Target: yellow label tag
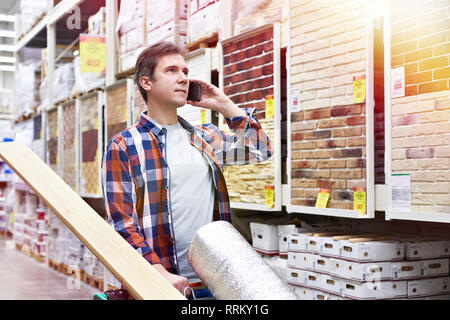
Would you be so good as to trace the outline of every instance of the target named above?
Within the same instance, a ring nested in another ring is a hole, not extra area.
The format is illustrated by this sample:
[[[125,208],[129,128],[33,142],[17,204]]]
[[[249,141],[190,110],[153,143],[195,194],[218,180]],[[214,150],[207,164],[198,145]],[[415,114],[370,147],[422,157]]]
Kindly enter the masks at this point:
[[[330,193],[330,189],[320,189],[319,192],[318,196],[316,200],[316,204],[315,207],[318,208],[326,208],[329,199]]]
[[[269,209],[273,208],[274,204],[274,186],[265,186],[265,203]]]
[[[98,73],[105,73],[106,67],[106,47],[105,36],[97,35],[80,34],[79,44],[80,52],[80,66],[81,72]]]
[[[126,122],[127,122],[128,118],[127,108],[125,108],[124,111],[124,116],[123,121]]]
[[[274,96],[272,95],[268,96],[266,96],[266,100],[265,107],[266,108],[265,113],[265,117],[266,119],[270,119],[274,117]]]
[[[14,211],[11,211],[10,219],[11,225],[14,225],[15,218],[14,217]]]
[[[42,139],[42,128],[40,131],[40,139]]]
[[[99,120],[97,117],[97,121],[95,123],[95,129],[98,130],[99,124]]]
[[[363,187],[354,187],[353,197],[354,201],[353,204],[353,208],[354,210],[359,212],[359,214],[366,214],[366,195],[365,188]]]
[[[206,122],[206,111],[207,110],[203,109],[200,111],[201,123],[201,124],[205,124]]]
[[[366,90],[365,85],[365,77],[364,75],[356,77],[353,77],[353,102],[356,103],[361,103],[365,101],[365,94]]]
[[[56,164],[60,163],[59,162],[59,157],[57,153],[56,158]]]

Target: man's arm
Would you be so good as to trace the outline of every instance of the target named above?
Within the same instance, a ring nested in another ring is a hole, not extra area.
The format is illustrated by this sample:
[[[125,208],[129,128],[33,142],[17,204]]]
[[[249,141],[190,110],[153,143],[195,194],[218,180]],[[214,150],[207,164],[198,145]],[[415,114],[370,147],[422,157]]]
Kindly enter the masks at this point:
[[[259,122],[253,115],[256,109],[247,108],[245,109],[240,108],[234,104],[230,98],[225,95],[223,91],[212,85],[206,82],[198,80],[192,80],[202,82],[202,93],[200,101],[188,101],[191,105],[213,110],[222,114],[233,134],[227,134],[212,126],[207,125],[209,134],[214,137],[214,150],[221,163],[226,165],[249,164],[264,161],[270,158],[274,151],[270,140],[264,132]],[[217,144],[220,140],[221,144]]]

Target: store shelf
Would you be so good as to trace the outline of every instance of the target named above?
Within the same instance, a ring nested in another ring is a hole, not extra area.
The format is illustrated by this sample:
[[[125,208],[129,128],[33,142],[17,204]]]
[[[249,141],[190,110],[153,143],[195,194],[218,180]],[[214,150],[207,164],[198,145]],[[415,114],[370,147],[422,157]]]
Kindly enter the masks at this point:
[[[51,9],[49,11],[46,16],[45,16],[26,34],[25,34],[23,38],[18,41],[14,49],[17,53],[21,49],[40,32],[48,25],[54,24],[61,18],[68,13],[76,6],[83,2],[83,0],[63,0],[57,5]]]

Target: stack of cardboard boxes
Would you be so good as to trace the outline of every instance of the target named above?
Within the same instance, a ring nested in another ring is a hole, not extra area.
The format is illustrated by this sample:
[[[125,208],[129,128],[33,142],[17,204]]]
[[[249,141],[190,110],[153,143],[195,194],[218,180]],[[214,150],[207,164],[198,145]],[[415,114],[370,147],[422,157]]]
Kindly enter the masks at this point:
[[[447,239],[367,233],[358,231],[356,228],[344,227],[321,226],[314,231],[294,226],[273,226],[251,223],[252,239],[255,250],[264,255],[265,259],[277,274],[284,279],[301,300],[341,300],[345,299],[364,300],[395,299],[450,299],[449,274],[450,241]],[[281,240],[288,241],[287,259],[281,268],[280,259],[285,256],[285,246]],[[288,234],[282,233],[283,228]]]

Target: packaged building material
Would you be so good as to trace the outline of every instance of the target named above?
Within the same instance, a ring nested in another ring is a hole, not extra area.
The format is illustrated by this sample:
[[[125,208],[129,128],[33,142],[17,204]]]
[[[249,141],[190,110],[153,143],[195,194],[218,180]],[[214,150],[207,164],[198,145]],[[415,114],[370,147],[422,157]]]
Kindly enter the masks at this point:
[[[447,295],[450,293],[449,280],[449,276],[434,278],[426,279],[421,279],[408,282],[407,292],[408,294],[408,298],[422,297],[438,295]]]
[[[262,254],[267,255],[278,255],[279,250],[278,243],[278,232],[277,225],[270,225],[259,223],[253,222],[249,222],[252,238],[252,244],[256,251]]]
[[[20,89],[20,94],[16,94],[16,106],[13,110],[13,115],[17,118],[22,115],[26,115],[32,113],[35,106],[39,105],[40,101],[38,95],[36,95],[36,82],[37,81],[36,70],[37,65],[34,63],[18,63],[17,70],[14,75],[15,79],[15,87]],[[38,85],[37,90],[38,92],[40,87]]]
[[[288,255],[288,249],[290,236],[292,233],[296,233],[298,229],[296,225],[294,224],[289,224],[285,225],[278,225],[277,227],[278,239],[279,255],[286,258]]]
[[[35,154],[36,153],[41,159],[41,160],[45,161],[45,146],[43,137],[42,120],[42,115],[40,114],[33,118],[33,139],[32,143],[31,148]]]
[[[116,29],[119,35],[120,47],[120,64],[119,71],[126,71],[134,67],[138,55],[146,46],[145,28],[146,14],[146,0],[137,0],[135,1],[121,1],[120,6]]]
[[[127,128],[129,120],[128,98],[129,91],[129,87],[128,83],[133,80],[122,80],[107,88],[106,89],[106,99],[105,114],[106,136],[106,144],[110,141],[112,137],[123,130]]]
[[[19,36],[24,35],[29,32],[32,28],[45,14],[47,10],[48,2],[47,0],[20,0],[20,15]]]
[[[220,11],[222,1],[218,0],[189,0],[189,10],[187,34],[188,37],[187,42],[190,44],[207,40],[215,35],[218,35],[222,17],[225,14],[230,14],[227,12]]]
[[[287,16],[285,8],[283,10],[284,1],[280,0],[258,0],[254,1],[238,0],[233,2],[232,14],[233,28],[233,35],[237,35],[250,29],[254,29],[263,25],[280,21]]]
[[[382,261],[403,260],[405,256],[404,253],[404,245],[397,241],[377,241],[354,238],[355,239],[341,240],[341,258],[356,261]]]
[[[430,259],[437,258],[450,257],[450,240],[442,239],[419,239],[415,238],[405,242],[405,258],[409,260],[424,259]]]
[[[186,43],[187,15],[187,0],[176,0],[163,2],[151,0],[147,0],[146,35],[147,47],[159,41],[170,41],[181,47],[184,47]]]
[[[106,11],[105,7],[101,7],[97,13],[93,15],[88,18],[88,33],[91,34],[103,35],[106,34]]]
[[[66,63],[56,68],[53,77],[53,102],[57,103],[61,101],[70,97],[73,88],[75,83],[74,65],[73,61],[69,63]]]
[[[346,281],[342,281],[342,295],[353,299],[364,300],[389,299],[400,298],[404,298],[408,296],[408,281],[384,281],[369,283],[371,282],[363,282],[365,283]]]
[[[102,88],[105,84],[105,74],[101,73],[81,72],[80,63],[80,58],[78,55],[74,60],[74,71],[75,75],[74,80],[74,85],[70,94],[74,95],[78,93],[85,93],[97,88]]]

